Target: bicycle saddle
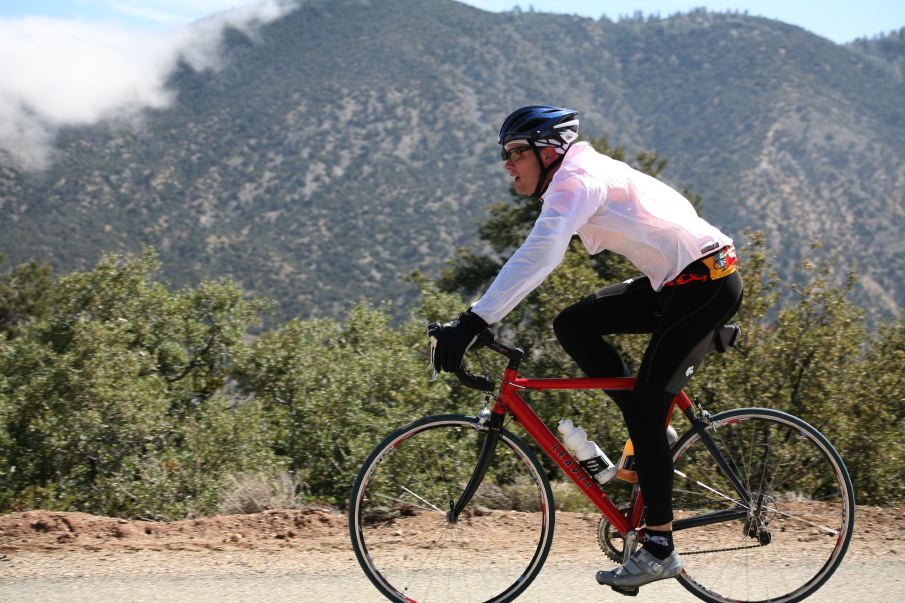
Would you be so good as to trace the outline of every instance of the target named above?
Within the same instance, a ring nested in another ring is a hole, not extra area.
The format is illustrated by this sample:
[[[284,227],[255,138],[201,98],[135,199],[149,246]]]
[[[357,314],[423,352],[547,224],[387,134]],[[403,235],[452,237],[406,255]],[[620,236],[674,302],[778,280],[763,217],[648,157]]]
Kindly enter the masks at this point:
[[[740,327],[735,324],[728,324],[716,329],[707,352],[711,352],[722,353],[727,351],[732,348],[735,348],[741,333]]]

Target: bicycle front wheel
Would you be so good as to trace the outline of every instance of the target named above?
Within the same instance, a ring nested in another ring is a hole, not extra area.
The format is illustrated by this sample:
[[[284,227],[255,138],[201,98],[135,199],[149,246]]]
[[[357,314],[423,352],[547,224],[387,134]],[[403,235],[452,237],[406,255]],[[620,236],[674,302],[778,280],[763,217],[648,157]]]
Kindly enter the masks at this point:
[[[850,476],[837,452],[819,431],[796,417],[771,409],[737,409],[715,415],[706,431],[750,496],[746,501],[720,468],[699,433],[689,432],[674,446],[675,486],[675,542],[685,569],[678,579],[686,588],[703,600],[716,603],[749,602],[795,603],[811,595],[831,576],[845,555],[854,527],[855,504]]]
[[[461,495],[476,465],[479,451],[488,432],[476,419],[456,414],[423,418],[391,434],[372,453],[365,462],[354,485],[350,501],[349,522],[352,544],[362,569],[374,585],[392,601],[428,601],[440,603],[511,601],[524,591],[540,571],[552,542],[554,523],[554,509],[551,489],[539,462],[520,439],[503,429],[493,460],[471,502],[454,523],[446,515]],[[505,528],[505,539],[495,539],[489,529]]]

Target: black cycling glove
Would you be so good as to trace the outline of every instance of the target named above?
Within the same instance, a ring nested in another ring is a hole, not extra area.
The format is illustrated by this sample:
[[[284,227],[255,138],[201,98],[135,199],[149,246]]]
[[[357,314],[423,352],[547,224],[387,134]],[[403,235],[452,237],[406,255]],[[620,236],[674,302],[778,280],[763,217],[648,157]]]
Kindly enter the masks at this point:
[[[488,325],[484,320],[469,309],[453,321],[444,324],[432,335],[436,340],[433,358],[433,367],[437,371],[455,372],[462,364],[464,355],[473,344],[481,332],[487,329]]]

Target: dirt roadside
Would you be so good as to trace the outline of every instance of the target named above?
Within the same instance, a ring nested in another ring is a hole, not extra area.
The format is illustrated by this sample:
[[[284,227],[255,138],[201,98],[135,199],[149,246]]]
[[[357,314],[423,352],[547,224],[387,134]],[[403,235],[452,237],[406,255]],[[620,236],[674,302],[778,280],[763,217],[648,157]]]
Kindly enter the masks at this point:
[[[20,602],[45,601],[189,601],[193,602],[322,600],[383,601],[361,573],[349,544],[346,516],[327,508],[313,507],[248,515],[219,516],[165,523],[108,518],[79,513],[33,511],[0,516],[0,601]],[[905,601],[905,508],[858,507],[857,530],[840,572],[811,600],[820,601]],[[622,600],[621,596],[602,590],[593,581],[593,570],[611,565],[596,546],[596,516],[579,513],[558,513],[554,548],[541,576],[519,601],[545,601],[564,597],[576,600]],[[673,603],[696,600],[674,581],[647,586],[635,601],[669,600]],[[503,543],[507,538],[503,530],[496,537]]]

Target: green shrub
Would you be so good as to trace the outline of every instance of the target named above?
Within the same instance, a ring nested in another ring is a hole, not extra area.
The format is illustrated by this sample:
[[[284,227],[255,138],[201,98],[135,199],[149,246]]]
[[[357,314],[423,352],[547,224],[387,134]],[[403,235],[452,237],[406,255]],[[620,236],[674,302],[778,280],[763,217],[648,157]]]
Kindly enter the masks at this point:
[[[361,304],[349,313],[344,327],[327,320],[292,321],[256,340],[242,369],[243,383],[266,407],[276,453],[289,458],[291,469],[305,485],[306,495],[338,504],[344,504],[361,463],[374,446],[393,429],[423,415],[444,412],[450,408],[449,387],[443,384],[430,385],[427,381],[424,326],[413,323],[393,325],[387,312]]]
[[[153,252],[138,258],[105,257],[92,272],[72,274],[53,284],[54,307],[48,319],[19,327],[16,338],[0,342],[0,418],[4,419],[0,433],[0,509],[42,508],[169,519],[215,510],[223,481],[231,473],[278,464],[256,402],[233,403],[220,393],[232,370],[233,358],[242,345],[242,335],[255,320],[261,302],[246,300],[240,290],[227,281],[205,283],[197,288],[174,293],[153,279],[158,266]]]

